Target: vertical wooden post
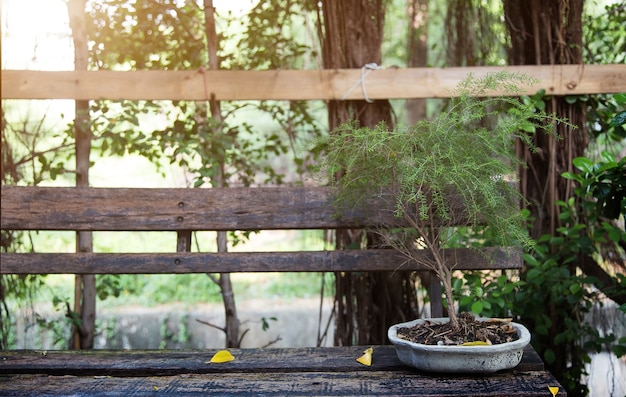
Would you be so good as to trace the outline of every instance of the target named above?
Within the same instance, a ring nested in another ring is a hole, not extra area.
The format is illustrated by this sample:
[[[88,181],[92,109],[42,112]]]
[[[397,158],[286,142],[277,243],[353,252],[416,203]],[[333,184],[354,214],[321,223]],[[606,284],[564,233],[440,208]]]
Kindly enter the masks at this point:
[[[75,290],[74,311],[80,314],[81,324],[74,326],[73,341],[73,348],[89,349],[93,347],[93,343],[95,331],[96,299],[95,275],[76,275],[75,282]],[[89,187],[89,171],[91,140],[91,133],[89,115],[89,101],[75,101],[75,121],[74,125],[76,145],[76,187]],[[67,5],[74,46],[75,62],[75,70],[88,70],[88,51],[87,34],[85,22],[85,8],[86,0],[69,0]],[[76,252],[92,252],[92,232],[78,231],[76,238]]]
[[[420,278],[423,285],[428,289],[430,301],[430,317],[436,318],[440,317],[444,317],[443,309],[442,290],[441,281],[437,277],[435,273],[431,271],[424,271],[420,273]],[[453,307],[452,310],[456,310]]]
[[[191,250],[192,236],[192,231],[190,230],[179,230],[177,233],[177,252],[190,252]]]

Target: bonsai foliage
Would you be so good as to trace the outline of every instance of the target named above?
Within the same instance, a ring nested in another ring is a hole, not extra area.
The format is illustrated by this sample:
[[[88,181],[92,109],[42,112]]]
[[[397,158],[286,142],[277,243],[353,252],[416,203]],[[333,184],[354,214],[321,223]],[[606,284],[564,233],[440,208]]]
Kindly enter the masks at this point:
[[[527,75],[499,72],[480,78],[469,77],[458,86],[448,108],[433,120],[424,120],[413,125],[388,129],[384,123],[374,128],[363,128],[353,123],[346,124],[331,133],[321,144],[325,155],[324,168],[331,177],[331,184],[337,188],[336,204],[339,210],[362,210],[366,201],[374,199],[385,204],[375,209],[388,208],[393,212],[393,221],[379,221],[380,216],[371,219],[385,244],[397,249],[407,260],[420,263],[434,272],[443,283],[451,326],[458,330],[452,287],[452,273],[458,263],[451,250],[446,250],[447,243],[455,239],[456,226],[478,224],[488,226],[498,238],[497,244],[528,247],[533,244],[525,228],[524,214],[520,209],[521,196],[512,181],[520,164],[514,150],[514,139],[521,139],[532,148],[531,134],[539,127],[550,131],[554,118],[517,99],[521,85],[535,83]],[[494,89],[505,95],[486,98]],[[423,255],[425,248],[432,255]]]

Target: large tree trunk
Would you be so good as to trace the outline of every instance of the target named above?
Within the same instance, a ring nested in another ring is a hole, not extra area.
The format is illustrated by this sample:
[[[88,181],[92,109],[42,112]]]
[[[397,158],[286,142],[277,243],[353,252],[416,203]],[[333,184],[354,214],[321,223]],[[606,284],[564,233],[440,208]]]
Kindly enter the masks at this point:
[[[564,97],[553,97],[547,101],[546,111],[568,119],[578,130],[561,123],[556,126],[556,135],[550,135],[539,132],[533,135],[533,140],[538,150],[534,153],[518,142],[518,155],[528,166],[519,169],[521,193],[529,200],[529,209],[534,220],[530,230],[532,237],[536,238],[544,234],[556,235],[556,229],[560,226],[558,200],[567,201],[568,197],[573,197],[573,182],[560,176],[564,171],[573,172],[572,159],[578,156],[582,156],[587,145],[587,136],[585,130],[585,109],[566,102]],[[569,64],[582,64],[582,22],[583,0],[560,0],[548,1],[532,0],[525,2],[514,0],[504,0],[505,16],[510,37],[509,63],[514,65]],[[580,355],[578,344],[566,343],[557,344],[552,343],[550,347],[558,359],[547,365],[559,379],[568,367],[568,357]],[[556,321],[550,329],[546,340],[554,341],[557,334],[565,331],[565,325]],[[557,310],[548,302],[544,310],[548,316]],[[575,274],[575,264],[562,264],[569,267],[571,274]],[[532,318],[523,319],[532,327]]]
[[[407,272],[381,273],[342,273],[335,273],[337,318],[334,343],[338,345],[386,343],[387,328],[394,323],[417,316],[414,281],[411,274]],[[361,68],[369,63],[381,64],[381,48],[386,1],[382,0],[350,0],[344,1],[324,0],[318,3],[318,31],[322,47],[323,66],[327,69],[344,68]],[[388,101],[369,102],[361,99],[361,101],[328,101],[329,127],[331,131],[340,125],[350,120],[355,120],[362,126],[373,126],[381,122],[393,125],[391,107]],[[373,236],[364,236],[362,232],[354,230],[337,231],[336,242],[339,249],[359,248],[363,245],[371,246],[377,244]]]
[[[529,199],[531,212],[535,220],[531,230],[532,234],[535,238],[547,233],[554,234],[558,224],[559,207],[554,202],[572,197],[573,181],[559,177],[565,171],[573,172],[572,159],[578,156],[582,156],[587,145],[587,136],[585,130],[585,109],[567,103],[564,97],[553,97],[547,104],[547,113],[554,112],[560,117],[565,117],[579,129],[574,129],[563,123],[556,126],[556,135],[535,134],[534,138],[538,151],[533,154],[524,147],[518,147],[520,156],[526,161],[528,167],[520,169],[521,188],[523,195]],[[515,65],[567,64],[582,64],[582,20],[583,0],[560,0],[547,2],[534,0],[525,3],[513,0],[504,0],[505,12],[510,34],[511,46],[509,54],[509,63]]]
[[[427,53],[428,55],[427,43],[428,0],[408,0],[408,11],[409,21],[407,43],[407,66],[411,68],[416,67],[427,67]],[[406,115],[407,123],[410,125],[426,118],[426,99],[408,99],[405,103]]]
[[[75,292],[74,311],[80,315],[80,324],[73,324],[73,347],[83,349],[93,349],[95,330],[96,304],[96,284],[95,275],[76,275],[75,282]],[[74,124],[76,145],[76,187],[89,187],[89,170],[91,143],[91,131],[89,119],[89,101],[75,101],[75,120]],[[68,12],[74,45],[75,61],[75,70],[88,70],[88,52],[87,33],[85,23],[86,14],[85,10],[86,0],[69,0],[68,5]],[[92,232],[77,232],[76,252],[92,252]]]
[[[474,0],[449,0],[446,2],[445,31],[444,39],[446,43],[446,66],[478,66],[487,65],[496,59],[502,44],[499,35],[499,29],[494,29],[494,25],[501,24],[501,14],[494,1]]]

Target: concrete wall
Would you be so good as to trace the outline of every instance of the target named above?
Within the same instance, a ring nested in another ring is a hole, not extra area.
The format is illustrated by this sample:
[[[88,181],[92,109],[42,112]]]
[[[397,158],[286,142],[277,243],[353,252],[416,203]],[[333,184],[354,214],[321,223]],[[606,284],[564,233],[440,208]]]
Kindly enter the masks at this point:
[[[223,332],[215,327],[224,327],[224,306],[213,304],[187,305],[173,304],[150,307],[135,307],[97,308],[97,332],[94,344],[95,349],[204,349],[225,347],[225,337]],[[242,347],[308,347],[317,345],[320,318],[319,299],[300,299],[292,301],[270,299],[266,300],[244,301],[238,304],[238,313],[241,321]],[[62,349],[67,347],[70,336],[70,326],[61,312],[36,314],[29,313],[16,319],[17,334],[13,344],[17,349]],[[321,330],[326,328],[332,307],[332,302],[325,302],[322,312]],[[334,327],[332,323],[328,328],[328,335],[322,345],[332,345]],[[211,323],[214,327],[204,324]]]

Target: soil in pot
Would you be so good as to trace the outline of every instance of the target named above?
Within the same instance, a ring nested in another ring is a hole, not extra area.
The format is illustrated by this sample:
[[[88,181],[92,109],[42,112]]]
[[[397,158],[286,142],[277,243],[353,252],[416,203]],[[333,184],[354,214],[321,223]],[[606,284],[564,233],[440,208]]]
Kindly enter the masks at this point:
[[[511,319],[494,319],[478,320],[470,313],[460,313],[459,318],[460,330],[453,330],[449,323],[450,322],[442,323],[427,321],[423,323],[415,325],[409,328],[399,328],[397,332],[397,337],[416,343],[430,345],[491,345],[500,344],[513,341],[519,339],[517,332],[511,324]]]

